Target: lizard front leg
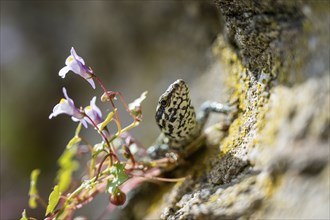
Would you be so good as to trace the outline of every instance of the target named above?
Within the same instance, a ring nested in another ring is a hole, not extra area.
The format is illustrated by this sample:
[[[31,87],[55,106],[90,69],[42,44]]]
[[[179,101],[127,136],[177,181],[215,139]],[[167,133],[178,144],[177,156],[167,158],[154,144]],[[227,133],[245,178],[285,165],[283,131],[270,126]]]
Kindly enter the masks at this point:
[[[205,101],[201,106],[197,115],[197,121],[199,125],[203,128],[211,112],[218,113],[226,114],[231,113],[236,111],[236,107],[232,105],[219,103],[220,102],[209,101]]]

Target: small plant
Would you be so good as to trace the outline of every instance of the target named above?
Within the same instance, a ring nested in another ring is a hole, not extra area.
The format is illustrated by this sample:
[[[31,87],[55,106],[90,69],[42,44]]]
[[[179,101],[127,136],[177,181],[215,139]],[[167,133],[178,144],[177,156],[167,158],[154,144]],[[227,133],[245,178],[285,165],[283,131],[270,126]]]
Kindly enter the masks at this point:
[[[56,184],[49,196],[47,204],[40,196],[37,189],[37,180],[40,173],[40,169],[32,170],[31,177],[29,195],[29,208],[36,208],[39,204],[45,207],[45,219],[71,219],[75,211],[93,200],[95,196],[101,193],[108,193],[110,205],[119,206],[125,204],[127,192],[136,187],[144,180],[150,178],[166,181],[166,179],[157,177],[161,172],[157,161],[143,160],[140,158],[147,158],[146,151],[138,143],[134,138],[129,135],[128,131],[138,126],[142,119],[142,112],[141,103],[146,97],[147,92],[143,92],[140,97],[129,104],[127,104],[120,92],[111,91],[107,90],[99,77],[95,74],[91,68],[86,66],[83,58],[77,55],[76,51],[72,47],[71,54],[65,61],[66,66],[59,71],[59,74],[63,79],[70,70],[83,78],[95,89],[95,84],[94,80],[96,80],[105,93],[101,97],[101,101],[110,104],[112,109],[104,119],[101,111],[96,104],[96,95],[91,100],[89,106],[79,108],[75,106],[74,102],[68,95],[67,90],[63,87],[63,93],[64,97],[60,101],[54,108],[49,117],[50,119],[61,114],[65,114],[70,116],[74,122],[79,122],[73,137],[68,143],[62,154],[58,160],[59,169],[55,178]],[[117,109],[114,102],[118,97],[133,121],[127,126],[122,125]],[[96,144],[92,144],[80,134],[83,125],[86,129],[90,124],[100,137],[100,142]],[[76,159],[76,155],[86,148],[89,158],[87,164],[83,166]],[[83,171],[82,179],[73,181],[73,174],[80,167],[85,167],[89,167]],[[114,123],[117,129],[114,133],[107,128],[110,123]],[[26,216],[26,212],[24,209],[21,220],[34,219]],[[178,181],[173,179],[168,181]]]

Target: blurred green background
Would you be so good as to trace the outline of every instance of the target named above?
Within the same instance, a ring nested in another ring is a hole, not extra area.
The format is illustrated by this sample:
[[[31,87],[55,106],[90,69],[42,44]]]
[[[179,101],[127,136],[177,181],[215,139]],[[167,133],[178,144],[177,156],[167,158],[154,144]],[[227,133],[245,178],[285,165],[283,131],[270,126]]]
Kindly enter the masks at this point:
[[[132,133],[146,146],[150,145],[159,132],[154,122],[154,111],[158,97],[168,85],[178,78],[183,78],[189,83],[205,69],[210,61],[210,47],[220,29],[219,16],[211,2],[205,1],[38,1],[1,1],[1,151],[1,219],[18,219],[23,209],[27,209],[28,216],[43,218],[44,210],[40,208],[33,210],[28,209],[29,173],[36,168],[42,169],[38,185],[40,193],[46,200],[53,186],[57,168],[56,161],[68,141],[73,135],[76,124],[69,117],[61,116],[51,120],[47,118],[62,96],[62,86],[66,87],[69,95],[75,102],[77,106],[86,106],[94,95],[99,96],[103,93],[99,87],[94,91],[82,78],[70,72],[64,80],[58,76],[58,71],[62,68],[72,46],[75,47],[76,51],[103,81],[109,90],[120,91],[129,103],[146,90],[150,91],[143,105],[144,122]],[[86,216],[92,218],[100,213],[108,204],[102,204],[97,210],[87,206]],[[86,134],[92,141],[98,142],[91,127]],[[126,124],[130,121],[122,110],[121,117]],[[105,113],[108,106],[102,106],[98,98],[97,103]]]

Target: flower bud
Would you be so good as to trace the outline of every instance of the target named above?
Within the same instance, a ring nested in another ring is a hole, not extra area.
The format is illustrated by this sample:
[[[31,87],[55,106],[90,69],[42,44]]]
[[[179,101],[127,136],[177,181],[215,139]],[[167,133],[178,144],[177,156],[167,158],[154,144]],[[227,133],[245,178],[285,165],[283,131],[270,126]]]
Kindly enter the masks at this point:
[[[109,102],[111,100],[116,100],[116,97],[117,93],[112,91],[106,91],[108,92],[104,92],[101,97],[101,102]]]
[[[111,194],[110,195],[109,199],[111,203],[117,206],[123,205],[125,203],[126,199],[126,194],[119,189],[118,187],[115,191],[115,193]]]

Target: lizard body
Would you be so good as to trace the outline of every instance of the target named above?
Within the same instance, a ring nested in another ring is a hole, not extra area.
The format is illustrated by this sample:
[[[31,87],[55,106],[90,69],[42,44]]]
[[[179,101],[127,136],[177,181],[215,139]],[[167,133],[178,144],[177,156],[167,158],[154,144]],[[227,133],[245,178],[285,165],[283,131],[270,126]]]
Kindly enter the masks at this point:
[[[189,95],[189,89],[185,82],[181,79],[178,79],[168,87],[168,89],[160,96],[156,110],[156,121],[161,130],[161,133],[154,144],[148,150],[150,157],[154,159],[158,159],[164,157],[168,157],[169,153],[174,152],[180,154],[185,154],[186,147],[199,138],[202,132],[202,130],[208,117],[210,112],[226,113],[226,114],[232,111],[232,107],[215,102],[208,102],[203,103],[197,115],[194,108],[191,104],[191,101]]]

